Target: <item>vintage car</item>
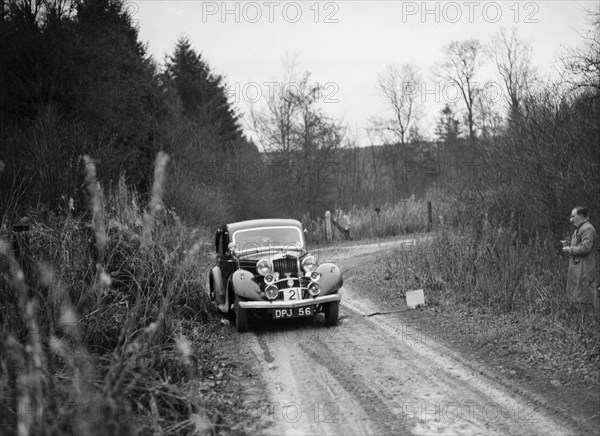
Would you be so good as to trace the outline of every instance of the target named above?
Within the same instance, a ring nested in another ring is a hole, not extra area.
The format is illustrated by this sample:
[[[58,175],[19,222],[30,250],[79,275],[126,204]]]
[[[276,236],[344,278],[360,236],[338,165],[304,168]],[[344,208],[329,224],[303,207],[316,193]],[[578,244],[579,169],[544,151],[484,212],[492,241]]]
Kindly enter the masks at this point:
[[[216,265],[209,273],[209,295],[218,311],[235,316],[236,331],[246,331],[249,327],[249,322],[253,317],[272,319],[311,317],[323,312],[327,326],[337,325],[341,296],[340,289],[343,283],[341,271],[336,265],[329,263],[318,263],[317,259],[307,251],[302,225],[299,221],[288,219],[259,219],[226,224],[217,230],[215,239]]]

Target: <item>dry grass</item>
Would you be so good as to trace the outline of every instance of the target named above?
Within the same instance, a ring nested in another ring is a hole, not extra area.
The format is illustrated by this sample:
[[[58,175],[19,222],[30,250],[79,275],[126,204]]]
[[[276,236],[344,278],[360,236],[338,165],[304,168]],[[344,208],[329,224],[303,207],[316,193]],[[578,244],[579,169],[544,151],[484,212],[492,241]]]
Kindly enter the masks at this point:
[[[335,210],[330,216],[343,226],[344,221],[343,216],[348,215],[350,222],[350,237],[354,240],[382,238],[407,234],[425,232],[428,228],[428,217],[427,204],[430,200],[432,204],[432,225],[436,226],[444,221],[448,221],[453,214],[449,203],[437,196],[432,196],[430,192],[427,200],[420,200],[413,197],[394,205],[386,204],[377,209],[371,208],[362,208],[354,207],[348,211]],[[324,219],[312,219],[307,215],[301,220],[308,232],[307,237],[309,244],[323,244],[327,241]],[[332,240],[344,240],[345,238],[336,228],[332,226]]]
[[[182,225],[177,216],[163,207],[161,196],[167,157],[161,154],[157,157],[153,195],[146,210],[141,209],[139,199],[123,180],[105,197],[95,177],[95,165],[91,159],[85,158],[90,206],[89,216],[81,218],[47,212],[43,220],[34,216],[29,231],[17,234],[7,231],[0,234],[0,288],[2,292],[0,375],[0,433],[24,435],[63,434],[91,435],[211,433],[210,421],[201,419],[206,413],[202,398],[195,393],[196,371],[193,360],[201,333],[190,327],[209,320],[208,306],[198,266],[203,259],[199,247],[203,235]]]
[[[517,313],[527,317],[542,317],[593,338],[594,328],[591,317],[585,317],[580,310],[574,310],[569,306],[566,296],[566,275],[568,259],[560,253],[560,245],[551,233],[536,233],[525,242],[519,238],[518,233],[507,226],[494,226],[484,219],[481,223],[467,230],[441,226],[431,234],[432,239],[419,241],[416,245],[405,246],[380,257],[381,273],[402,294],[408,290],[423,288],[427,290],[430,304],[452,305],[452,302],[459,302],[475,308],[482,308],[497,314]]]

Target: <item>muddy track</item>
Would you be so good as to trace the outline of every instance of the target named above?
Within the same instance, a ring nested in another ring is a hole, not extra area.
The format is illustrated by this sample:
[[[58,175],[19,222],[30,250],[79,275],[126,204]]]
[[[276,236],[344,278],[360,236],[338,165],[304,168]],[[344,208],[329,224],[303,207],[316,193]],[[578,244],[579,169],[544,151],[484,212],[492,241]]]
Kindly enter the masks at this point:
[[[253,406],[258,417],[270,423],[265,434],[387,434],[443,435],[489,434],[510,435],[554,434],[561,435],[573,433],[564,417],[552,415],[545,406],[522,390],[512,387],[483,368],[468,362],[443,344],[414,331],[403,321],[401,312],[373,315],[387,310],[368,298],[369,294],[344,285],[339,326],[326,329],[322,318],[258,324],[252,332],[244,333],[242,341],[253,351],[270,394],[269,401]],[[362,255],[382,248],[376,244],[343,251]],[[352,265],[352,256],[347,256],[339,261],[342,267]]]

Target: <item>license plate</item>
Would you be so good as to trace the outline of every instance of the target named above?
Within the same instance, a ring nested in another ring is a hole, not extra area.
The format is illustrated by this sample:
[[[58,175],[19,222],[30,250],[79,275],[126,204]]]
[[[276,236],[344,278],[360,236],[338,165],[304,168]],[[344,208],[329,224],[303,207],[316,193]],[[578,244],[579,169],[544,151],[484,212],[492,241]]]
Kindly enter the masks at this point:
[[[300,300],[301,298],[301,289],[299,288],[290,288],[288,289],[284,289],[284,300],[287,301],[296,300]]]
[[[315,308],[312,306],[305,307],[294,308],[280,309],[275,309],[272,316],[276,319],[284,318],[303,317],[311,316],[315,314]]]

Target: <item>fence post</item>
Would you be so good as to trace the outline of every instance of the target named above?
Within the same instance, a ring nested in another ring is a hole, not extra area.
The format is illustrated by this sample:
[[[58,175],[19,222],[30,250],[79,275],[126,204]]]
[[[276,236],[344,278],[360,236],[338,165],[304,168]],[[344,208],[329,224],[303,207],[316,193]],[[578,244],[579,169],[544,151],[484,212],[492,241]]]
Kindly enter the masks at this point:
[[[349,232],[350,228],[350,219],[349,215],[345,214],[347,215],[343,215],[344,223],[344,229]]]
[[[331,240],[332,234],[331,219],[331,215],[330,211],[326,211],[325,214],[325,220],[326,236],[326,240],[329,241]]]
[[[427,204],[427,214],[428,218],[427,231],[431,231],[432,227],[432,220],[433,222],[432,215],[432,206],[431,201],[428,201]]]

